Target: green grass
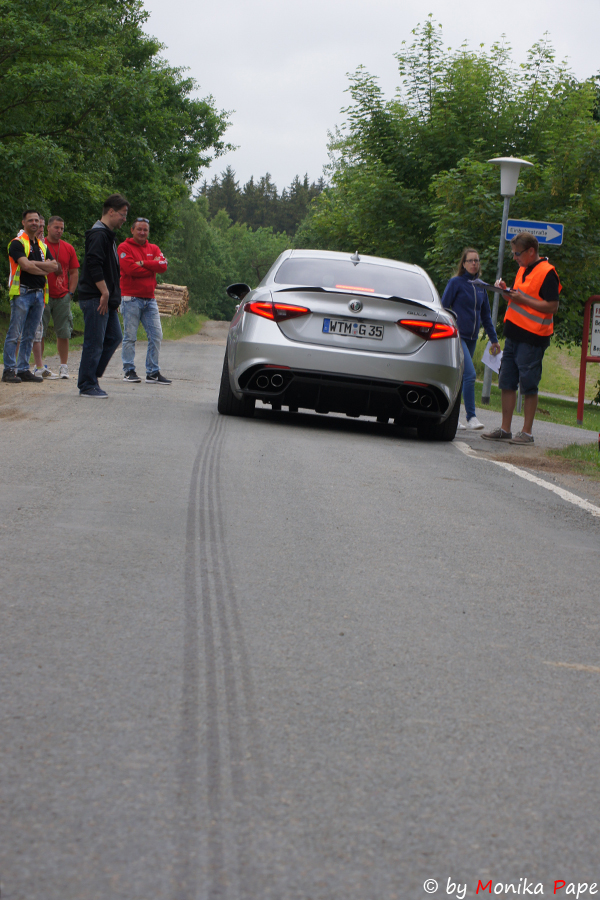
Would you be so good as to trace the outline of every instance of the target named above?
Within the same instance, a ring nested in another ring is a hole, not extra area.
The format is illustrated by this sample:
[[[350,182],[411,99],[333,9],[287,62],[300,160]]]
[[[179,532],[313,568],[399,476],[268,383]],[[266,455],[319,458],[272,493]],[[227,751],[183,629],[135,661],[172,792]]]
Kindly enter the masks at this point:
[[[176,340],[190,335],[197,334],[208,317],[190,311],[183,316],[173,317],[162,317],[161,322],[164,340]],[[82,345],[84,328],[83,321],[83,315],[78,304],[73,302],[72,307],[74,325],[72,338],[69,343],[71,349]],[[49,326],[45,342],[44,357],[51,357],[57,354],[56,338],[53,326]],[[0,350],[3,346],[10,317],[10,313],[4,306],[0,311]],[[138,331],[137,340],[145,340],[146,336],[143,328],[140,324]],[[0,362],[4,360],[0,351]],[[122,325],[122,317],[119,315],[120,320]],[[33,355],[31,361],[33,365]]]
[[[600,432],[600,408],[586,403],[584,409],[583,426],[577,426],[577,404],[570,401],[544,397],[540,397],[536,417],[537,421],[542,421],[579,427]],[[497,385],[492,385],[490,401],[489,406],[482,406],[481,401],[482,383],[475,384],[476,405],[486,409],[501,412],[501,393]]]
[[[176,340],[191,335],[197,334],[201,329],[204,323],[209,320],[207,316],[198,314],[190,311],[183,316],[174,316],[169,318],[165,317],[161,318],[164,340]],[[138,330],[138,339],[143,340],[145,337],[142,326]]]
[[[547,451],[548,456],[560,457],[568,460],[571,464],[575,472],[590,476],[596,480],[600,480],[600,453],[598,449],[598,444],[596,442],[585,445],[573,444],[561,449],[555,449]]]

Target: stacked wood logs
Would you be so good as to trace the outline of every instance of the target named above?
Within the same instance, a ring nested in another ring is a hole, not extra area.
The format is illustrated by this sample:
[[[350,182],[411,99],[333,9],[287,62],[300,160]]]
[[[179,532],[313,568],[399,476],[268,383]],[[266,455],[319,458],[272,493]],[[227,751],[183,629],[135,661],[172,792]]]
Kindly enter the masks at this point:
[[[158,306],[159,312],[161,316],[178,316],[183,315],[189,310],[189,292],[186,286],[162,283],[156,286],[155,298]]]

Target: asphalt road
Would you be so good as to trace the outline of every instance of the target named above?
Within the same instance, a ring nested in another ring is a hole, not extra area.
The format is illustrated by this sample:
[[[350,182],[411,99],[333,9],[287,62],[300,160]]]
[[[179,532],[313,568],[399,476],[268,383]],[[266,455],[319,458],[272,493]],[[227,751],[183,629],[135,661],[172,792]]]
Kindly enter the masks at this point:
[[[600,669],[598,592],[600,517],[486,459],[484,441],[469,435],[476,457],[362,420],[260,411],[252,421],[218,417],[215,406],[224,345],[217,339],[194,338],[163,345],[162,370],[176,380],[170,388],[122,383],[117,359],[104,378],[108,401],[80,400],[74,382],[0,387],[2,591],[0,645],[0,879],[2,900],[401,900],[425,897],[424,881],[436,878],[442,898],[449,878],[474,897],[477,883],[542,883],[548,896],[555,881],[600,882],[599,696]],[[545,425],[538,430],[542,442],[594,439],[593,434]],[[569,488],[597,503],[584,482]]]

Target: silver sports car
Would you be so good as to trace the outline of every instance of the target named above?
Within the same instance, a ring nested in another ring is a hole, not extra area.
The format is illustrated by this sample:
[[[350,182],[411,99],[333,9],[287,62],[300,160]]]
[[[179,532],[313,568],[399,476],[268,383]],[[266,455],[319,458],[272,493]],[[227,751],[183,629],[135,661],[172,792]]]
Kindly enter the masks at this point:
[[[436,290],[426,272],[416,266],[381,258],[311,250],[289,250],[281,254],[255,290],[242,283],[228,287],[228,294],[240,302],[229,330],[218,403],[220,414],[252,417],[256,400],[295,413],[301,408],[323,413],[336,412],[353,417],[364,416],[415,428],[424,439],[448,441],[454,439],[458,421],[463,364],[462,350],[454,317],[442,307]]]

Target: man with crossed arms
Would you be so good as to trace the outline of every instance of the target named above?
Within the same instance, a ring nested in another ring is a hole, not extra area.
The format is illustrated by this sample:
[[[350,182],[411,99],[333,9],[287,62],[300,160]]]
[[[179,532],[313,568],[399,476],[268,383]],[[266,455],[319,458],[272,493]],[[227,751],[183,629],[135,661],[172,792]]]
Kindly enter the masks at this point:
[[[159,247],[148,242],[149,230],[149,220],[141,217],[136,219],[131,229],[132,236],[119,245],[118,251],[121,276],[120,282],[122,299],[121,308],[123,317],[124,333],[122,348],[122,358],[125,382],[140,383],[142,379],[136,374],[134,360],[138,328],[140,321],[148,337],[148,348],[146,358],[146,383],[168,385],[172,382],[163,376],[159,369],[159,355],[162,338],[162,331],[158,306],[155,299],[156,274],[167,271],[167,262]]]
[[[30,372],[29,362],[36,330],[41,319],[44,305],[48,298],[47,274],[58,271],[58,264],[52,259],[46,259],[46,246],[37,236],[40,226],[38,210],[28,209],[23,214],[22,223],[23,229],[10,243],[8,249],[10,269],[9,280],[9,292],[11,315],[4,345],[4,367],[2,382],[16,384],[23,382],[42,382],[43,378]],[[15,351],[20,340],[18,359]]]

